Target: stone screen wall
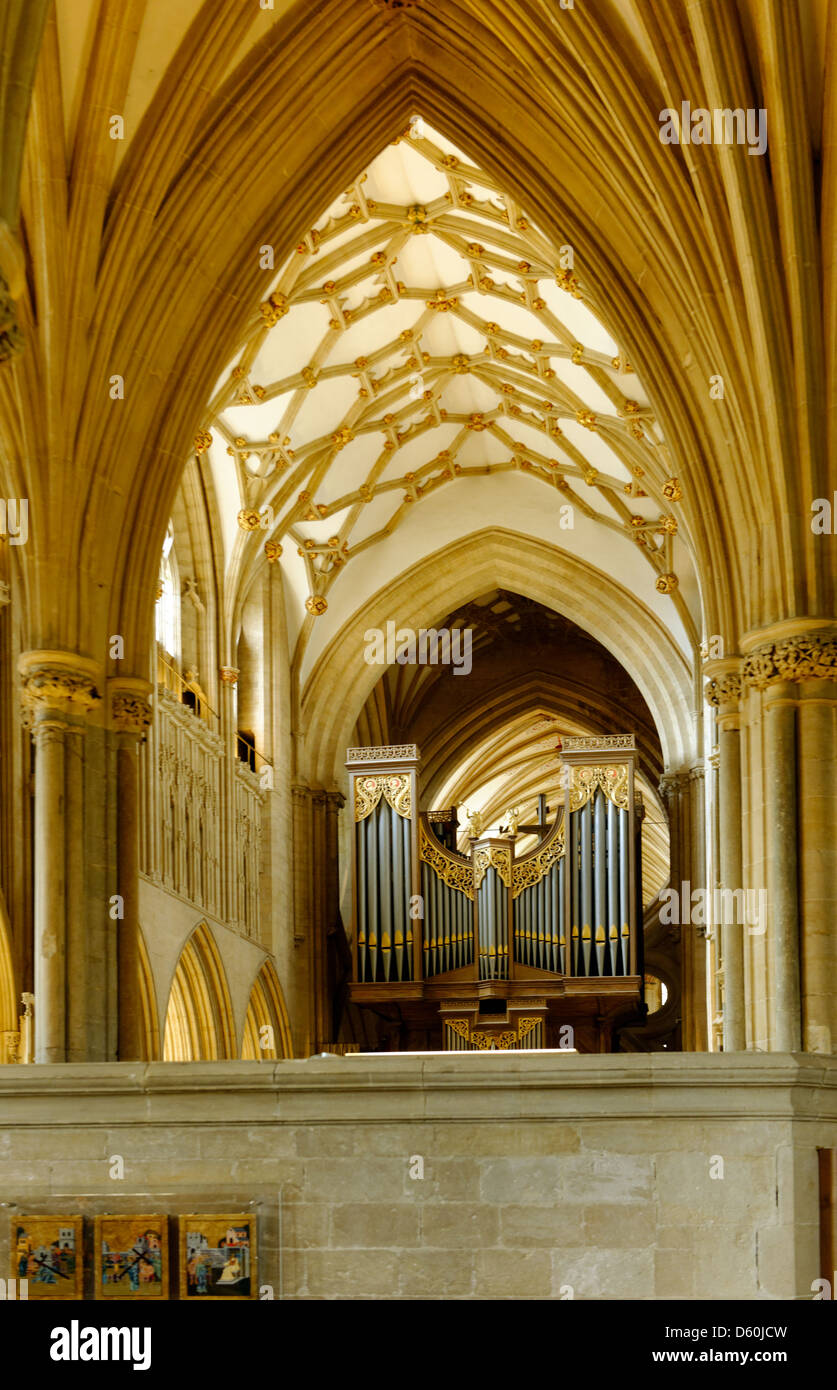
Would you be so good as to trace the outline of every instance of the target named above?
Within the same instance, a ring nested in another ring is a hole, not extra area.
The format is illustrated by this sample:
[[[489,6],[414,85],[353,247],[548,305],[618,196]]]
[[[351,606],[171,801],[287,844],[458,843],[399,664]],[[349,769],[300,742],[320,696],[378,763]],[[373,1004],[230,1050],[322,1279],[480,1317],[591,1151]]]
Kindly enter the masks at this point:
[[[261,1253],[257,1280],[264,1298],[497,1299],[809,1298],[818,1270],[817,1147],[837,1146],[837,1059],[798,1055],[529,1055],[493,1053],[330,1057],[286,1062],[0,1067],[0,1196],[5,1213],[55,1211],[93,1216],[103,1212],[255,1211]],[[0,1274],[8,1271],[8,1220],[0,1224]]]

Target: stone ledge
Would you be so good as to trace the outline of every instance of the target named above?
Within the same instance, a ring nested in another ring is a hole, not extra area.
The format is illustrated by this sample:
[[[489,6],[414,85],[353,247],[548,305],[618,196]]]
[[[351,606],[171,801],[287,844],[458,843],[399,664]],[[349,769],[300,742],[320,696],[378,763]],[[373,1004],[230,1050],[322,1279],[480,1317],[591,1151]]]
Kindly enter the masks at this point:
[[[275,1063],[242,1062],[71,1064],[0,1067],[0,1121],[5,1125],[99,1125],[105,1123],[224,1123],[233,1110],[236,1121],[253,1123],[386,1120],[404,1122],[511,1119],[654,1118],[837,1119],[837,1058],[818,1054],[723,1054],[534,1055],[496,1054],[393,1054],[382,1056],[319,1057]]]

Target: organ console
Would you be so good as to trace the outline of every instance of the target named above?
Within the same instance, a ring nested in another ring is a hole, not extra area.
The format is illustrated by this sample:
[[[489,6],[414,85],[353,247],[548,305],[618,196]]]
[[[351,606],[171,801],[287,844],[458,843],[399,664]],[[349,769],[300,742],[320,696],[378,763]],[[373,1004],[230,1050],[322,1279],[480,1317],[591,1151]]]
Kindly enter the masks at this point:
[[[551,822],[540,797],[538,824],[514,829],[516,814],[504,833],[484,832],[479,812],[469,815],[469,854],[455,849],[456,811],[418,811],[420,753],[415,745],[348,749],[347,761],[353,817],[353,1002],[400,1026],[387,1031],[407,1050],[473,1050],[546,1048],[609,1051],[617,1029],[644,1016],[640,847],[641,803],[634,799],[635,741],[631,734],[607,737],[565,737],[562,750],[564,769],[562,800]],[[518,855],[515,848],[522,831],[538,833],[536,846]]]

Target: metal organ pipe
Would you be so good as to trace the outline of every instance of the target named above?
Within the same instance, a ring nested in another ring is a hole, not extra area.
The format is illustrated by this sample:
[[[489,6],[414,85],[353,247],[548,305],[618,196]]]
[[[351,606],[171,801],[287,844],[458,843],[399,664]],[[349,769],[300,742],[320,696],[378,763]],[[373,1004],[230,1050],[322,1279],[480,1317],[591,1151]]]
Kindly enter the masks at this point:
[[[618,814],[619,818],[619,914],[620,934],[622,942],[621,974],[628,974],[630,965],[629,956],[629,926],[630,918],[629,895],[629,856],[633,851],[629,841],[629,818],[627,810],[620,810]]]

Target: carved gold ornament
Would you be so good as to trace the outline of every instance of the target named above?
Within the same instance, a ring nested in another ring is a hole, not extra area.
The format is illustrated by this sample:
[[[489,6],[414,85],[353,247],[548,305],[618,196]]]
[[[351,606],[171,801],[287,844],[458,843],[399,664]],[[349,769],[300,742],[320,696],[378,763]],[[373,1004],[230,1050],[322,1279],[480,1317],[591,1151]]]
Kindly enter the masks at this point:
[[[407,208],[407,218],[412,227],[413,233],[428,233],[430,229],[428,225],[428,216],[427,209],[423,206],[419,205],[415,205]]]
[[[268,299],[260,304],[260,310],[268,327],[272,327],[289,312],[289,305],[286,296],[275,290]]]
[[[446,312],[454,310],[458,305],[458,298],[454,296],[447,296],[444,290],[438,290],[435,295],[434,299],[426,301],[426,308],[442,312]]]
[[[375,808],[383,796],[387,803],[403,818],[409,818],[411,814],[411,793],[410,778],[408,774],[377,774],[355,778],[354,817],[356,823],[366,818]]]
[[[511,854],[508,847],[491,845],[478,847],[474,855],[473,865],[475,890],[479,890],[485,875],[489,867],[494,867],[504,885],[508,888],[511,884]]]
[[[245,508],[240,510],[237,516],[237,522],[240,529],[246,533],[250,533],[260,528],[261,520],[259,511],[253,508]]]
[[[378,762],[405,759],[418,760],[418,746],[413,744],[354,747],[347,748],[346,763]]]
[[[194,449],[196,454],[203,454],[209,449],[212,443],[212,435],[210,431],[206,430],[201,430],[196,435],[194,441]]]
[[[578,280],[574,274],[567,269],[559,270],[556,276],[556,285],[561,289],[570,294],[577,299],[581,299],[581,292]]]
[[[234,687],[238,682],[239,672],[238,668],[221,667],[219,673],[221,682]]]
[[[664,485],[662,491],[664,496],[671,501],[678,501],[682,499],[682,490],[677,478],[670,478]]]
[[[500,1033],[489,1033],[483,1030],[471,1030],[467,1020],[445,1020],[446,1026],[477,1050],[511,1050],[543,1022],[542,1018],[520,1018],[517,1030],[505,1030]]]
[[[634,734],[622,734],[620,735],[564,735],[562,741],[563,751],[590,751],[599,752],[613,750],[635,750],[636,744]]]
[[[281,556],[283,552],[283,548],[280,542],[270,539],[265,542],[264,547],[264,552],[267,559],[270,564],[275,563]]]
[[[572,768],[572,782],[570,788],[570,812],[577,811],[591,799],[597,788],[601,788],[607,798],[620,810],[628,809],[628,789],[629,783],[628,768],[626,764],[613,764],[606,766],[597,765],[577,766]]]
[[[512,874],[512,898],[516,900],[525,889],[536,884],[549,872],[552,867],[565,853],[565,842],[563,824],[556,834],[552,836],[547,844],[533,857],[524,859],[514,864]]]
[[[658,576],[655,585],[657,591],[663,594],[671,594],[678,586],[678,579],[676,574],[669,572]]]
[[[315,617],[323,615],[327,611],[328,605],[326,598],[322,595],[310,595],[305,601],[305,606],[308,613]]]
[[[474,888],[473,867],[470,861],[445,850],[434,837],[429,835],[423,824],[420,824],[420,842],[419,855],[420,861],[429,865],[440,880],[448,886],[460,892],[473,901],[474,897]]]

